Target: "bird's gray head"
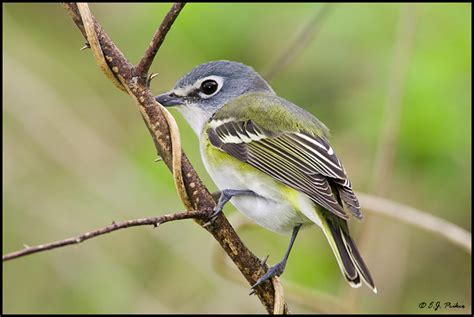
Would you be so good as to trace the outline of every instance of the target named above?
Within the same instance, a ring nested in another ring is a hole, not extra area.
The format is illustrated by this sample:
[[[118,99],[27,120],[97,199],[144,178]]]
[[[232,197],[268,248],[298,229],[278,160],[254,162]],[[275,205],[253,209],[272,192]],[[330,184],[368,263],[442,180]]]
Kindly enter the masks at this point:
[[[273,93],[272,89],[266,81],[256,72],[250,67],[240,63],[228,61],[212,61],[198,66],[182,77],[178,81],[173,89],[156,97],[156,100],[161,104],[166,107],[176,106],[183,116],[188,122],[198,135],[204,125],[212,116],[216,111],[230,101],[246,93],[263,91]]]

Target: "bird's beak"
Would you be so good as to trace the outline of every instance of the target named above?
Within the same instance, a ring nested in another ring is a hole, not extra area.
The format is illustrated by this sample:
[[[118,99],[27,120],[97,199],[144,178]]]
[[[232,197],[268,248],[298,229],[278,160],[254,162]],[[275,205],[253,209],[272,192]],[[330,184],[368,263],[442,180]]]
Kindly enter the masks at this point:
[[[167,92],[162,94],[155,97],[155,100],[165,107],[169,107],[183,105],[184,103],[183,97],[179,96],[178,96],[172,92]]]

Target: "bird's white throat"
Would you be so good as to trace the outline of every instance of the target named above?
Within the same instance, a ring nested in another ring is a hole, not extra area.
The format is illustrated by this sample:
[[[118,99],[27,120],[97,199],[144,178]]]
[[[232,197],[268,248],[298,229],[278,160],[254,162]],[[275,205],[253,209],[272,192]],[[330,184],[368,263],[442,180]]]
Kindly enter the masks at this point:
[[[191,127],[199,137],[204,126],[209,119],[213,114],[207,111],[206,111],[195,105],[184,105],[176,107],[176,108],[181,114]]]

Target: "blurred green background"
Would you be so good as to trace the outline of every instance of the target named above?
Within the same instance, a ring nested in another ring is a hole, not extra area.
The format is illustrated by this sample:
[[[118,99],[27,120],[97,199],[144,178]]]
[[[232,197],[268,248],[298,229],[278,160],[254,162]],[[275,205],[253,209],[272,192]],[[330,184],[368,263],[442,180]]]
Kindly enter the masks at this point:
[[[3,254],[31,245],[66,238],[116,221],[163,214],[183,210],[170,174],[163,163],[155,163],[156,151],[133,101],[113,86],[98,69],[89,50],[79,51],[85,40],[60,4],[3,4]],[[333,145],[351,177],[356,191],[373,192],[374,166],[394,69],[397,31],[404,14],[409,14],[412,43],[407,54],[406,73],[400,85],[400,118],[389,177],[378,181],[385,188],[383,196],[434,214],[471,231],[471,4],[341,4],[333,6],[319,25],[314,38],[296,59],[269,81],[277,93],[315,114],[331,129]],[[232,266],[238,284],[220,275],[212,264],[217,242],[191,220],[165,224],[158,229],[143,227],[116,232],[78,245],[17,259],[3,264],[3,313],[264,313],[264,309]],[[366,212],[367,223],[350,222],[356,242],[364,237],[370,242],[359,245],[380,291],[376,296],[366,288],[351,289],[343,279],[321,230],[304,230],[296,243],[283,278],[284,285],[295,286],[286,290],[291,312],[343,312],[370,313],[428,313],[434,310],[417,308],[420,302],[441,301],[463,304],[465,309],[439,309],[443,313],[471,313],[471,255],[436,235]],[[241,61],[264,73],[320,8],[322,4],[187,4],[171,30],[151,70],[160,74],[151,85],[156,94],[169,89],[179,77],[199,63],[220,59]],[[92,4],[92,12],[131,62],[136,64],[170,4]],[[270,265],[281,258],[289,239],[254,226],[241,231],[242,240],[260,257],[270,253]],[[180,116],[176,115],[185,152],[211,190],[216,190],[200,160],[196,137]],[[236,222],[243,218],[228,205],[225,212]]]

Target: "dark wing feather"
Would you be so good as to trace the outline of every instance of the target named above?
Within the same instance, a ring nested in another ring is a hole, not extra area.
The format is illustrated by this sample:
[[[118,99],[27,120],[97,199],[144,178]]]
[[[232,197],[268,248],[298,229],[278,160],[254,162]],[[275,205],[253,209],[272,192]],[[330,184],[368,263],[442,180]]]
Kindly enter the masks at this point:
[[[241,161],[245,162],[289,186],[308,195],[314,202],[342,218],[347,219],[347,215],[339,201],[337,196],[341,198],[347,206],[350,212],[361,219],[360,206],[342,165],[329,144],[323,137],[302,133],[273,133],[262,128],[251,121],[228,121],[211,124],[207,132],[211,144]],[[338,191],[338,195],[334,195],[333,191],[335,187]]]

